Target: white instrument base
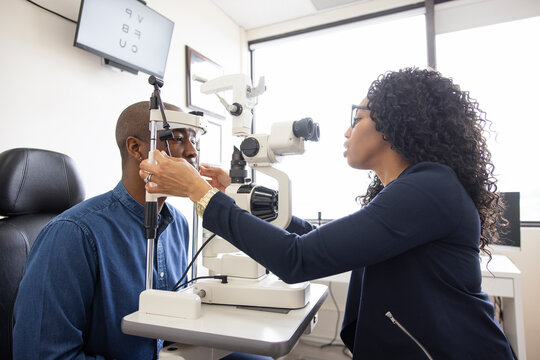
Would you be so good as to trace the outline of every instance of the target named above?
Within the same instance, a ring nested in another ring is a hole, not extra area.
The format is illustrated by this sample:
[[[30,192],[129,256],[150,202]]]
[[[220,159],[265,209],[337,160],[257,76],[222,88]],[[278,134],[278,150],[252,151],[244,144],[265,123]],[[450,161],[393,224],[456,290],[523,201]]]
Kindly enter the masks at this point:
[[[200,317],[201,307],[201,300],[199,296],[189,291],[178,292],[151,289],[142,291],[139,298],[139,311],[142,313],[187,319],[197,319]]]
[[[275,275],[271,274],[255,280],[251,279],[229,278],[227,283],[223,283],[219,280],[199,280],[194,286],[193,292],[199,294],[203,303],[214,304],[249,306],[290,309],[297,309],[302,308],[308,303],[310,296],[310,283],[306,282],[295,284],[288,284],[278,279]]]

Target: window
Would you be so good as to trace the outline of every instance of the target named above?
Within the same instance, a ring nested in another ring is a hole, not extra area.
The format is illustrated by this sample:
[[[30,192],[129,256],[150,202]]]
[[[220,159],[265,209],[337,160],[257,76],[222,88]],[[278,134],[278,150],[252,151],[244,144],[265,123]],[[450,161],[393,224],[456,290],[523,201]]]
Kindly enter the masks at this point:
[[[267,91],[259,97],[255,120],[256,133],[268,133],[273,122],[298,120],[309,116],[320,124],[321,140],[317,143],[306,142],[306,154],[286,157],[276,167],[286,172],[292,180],[293,214],[304,218],[315,219],[320,211],[323,218],[332,219],[346,215],[360,209],[354,198],[363,195],[370,181],[367,171],[351,170],[343,156],[344,134],[349,125],[351,105],[360,103],[367,93],[368,87],[377,76],[387,71],[411,66],[426,67],[426,47],[425,18],[421,10],[414,12],[355,24],[327,31],[265,44],[253,51],[254,83],[261,75],[266,77]],[[257,173],[256,182],[262,185],[277,188],[264,174]]]
[[[540,96],[540,46],[538,46],[540,30],[540,17],[524,19],[441,34],[436,36],[437,67],[443,74],[451,77],[465,90],[470,90],[471,97],[477,99],[481,109],[487,113],[487,118],[493,122],[492,128],[498,135],[489,139],[489,144],[495,166],[495,172],[499,181],[499,190],[506,192],[519,191],[521,195],[521,221],[540,221],[540,167],[536,165],[539,161],[538,135],[540,131],[540,113],[538,107]]]

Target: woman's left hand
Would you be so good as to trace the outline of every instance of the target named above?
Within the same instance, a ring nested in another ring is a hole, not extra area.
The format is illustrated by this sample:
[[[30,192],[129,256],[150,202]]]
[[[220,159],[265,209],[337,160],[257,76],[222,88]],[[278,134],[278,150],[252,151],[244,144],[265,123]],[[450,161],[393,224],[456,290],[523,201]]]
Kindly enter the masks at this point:
[[[231,183],[231,179],[229,175],[223,169],[209,165],[203,164],[199,164],[199,170],[200,174],[204,177],[208,177],[208,181],[210,185],[218,189],[224,193],[226,189]]]
[[[202,178],[194,167],[183,158],[173,158],[164,153],[154,150],[154,160],[157,164],[152,162],[148,159],[141,162],[139,174],[142,179],[146,179],[151,173],[150,180],[145,187],[149,193],[156,193],[184,197],[188,197],[195,202],[201,199],[212,187]]]

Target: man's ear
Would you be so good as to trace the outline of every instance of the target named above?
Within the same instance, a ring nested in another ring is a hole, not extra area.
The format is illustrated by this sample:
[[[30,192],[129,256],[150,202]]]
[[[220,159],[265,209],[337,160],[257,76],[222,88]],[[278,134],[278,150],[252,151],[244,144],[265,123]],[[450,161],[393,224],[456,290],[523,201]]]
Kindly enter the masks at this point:
[[[130,156],[138,162],[142,160],[147,158],[148,149],[147,148],[145,144],[139,139],[135,137],[131,136],[129,136],[126,140],[126,148],[129,155]]]

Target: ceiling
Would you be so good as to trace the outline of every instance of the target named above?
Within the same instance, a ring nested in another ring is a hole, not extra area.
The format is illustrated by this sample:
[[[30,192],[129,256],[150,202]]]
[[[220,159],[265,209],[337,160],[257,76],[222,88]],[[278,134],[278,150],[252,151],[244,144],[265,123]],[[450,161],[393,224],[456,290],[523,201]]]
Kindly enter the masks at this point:
[[[211,0],[236,23],[247,30],[278,23],[315,14],[319,12],[344,6],[372,1],[374,0]]]

